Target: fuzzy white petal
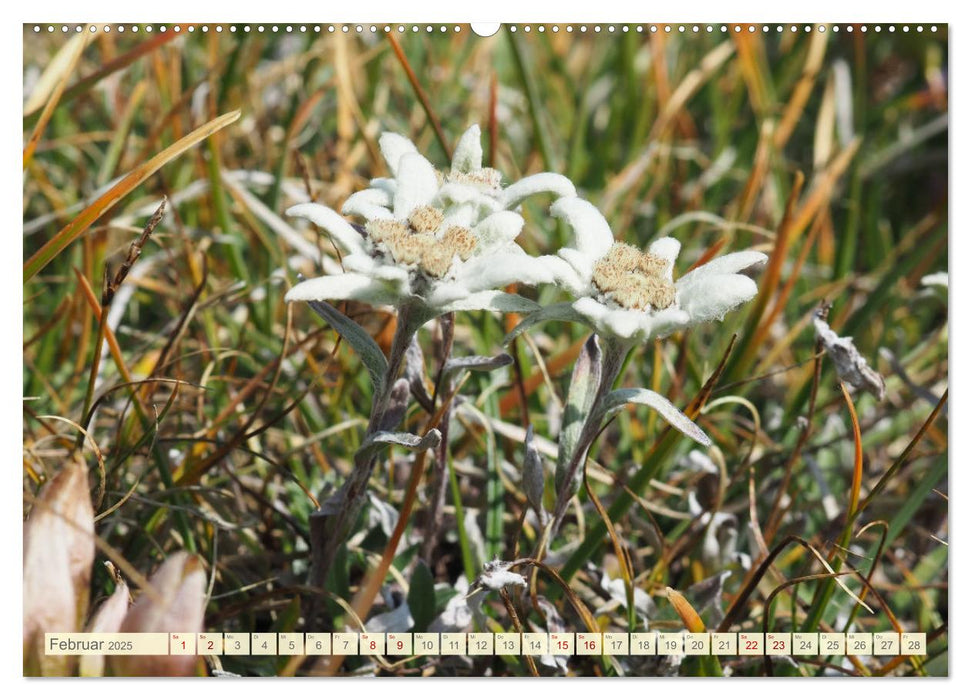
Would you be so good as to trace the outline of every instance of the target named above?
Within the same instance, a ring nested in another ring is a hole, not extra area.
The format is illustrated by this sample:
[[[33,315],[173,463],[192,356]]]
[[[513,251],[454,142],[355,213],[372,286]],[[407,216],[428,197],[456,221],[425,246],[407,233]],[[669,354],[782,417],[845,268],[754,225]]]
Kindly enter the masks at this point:
[[[536,258],[537,261],[541,262],[551,271],[554,283],[562,286],[575,297],[585,296],[590,293],[590,276],[580,273],[572,263],[559,254],[555,256],[549,255]]]
[[[430,308],[441,309],[447,307],[471,296],[470,290],[460,282],[454,281],[440,281],[434,285],[430,292],[424,296],[426,303]]]
[[[528,255],[509,252],[501,252],[474,257],[457,268],[455,278],[457,283],[464,285],[471,292],[499,288],[517,282],[529,285],[553,282],[553,274],[547,265]]]
[[[575,301],[572,305],[573,309],[588,319],[596,329],[609,311],[608,307],[602,303],[591,297],[584,297]]]
[[[720,275],[736,273],[759,264],[765,263],[768,259],[765,254],[755,251],[741,251],[721,256],[691,271],[678,280],[678,284],[693,282],[703,277],[711,275]]]
[[[574,248],[562,248],[556,253],[571,266],[576,273],[577,285],[578,289],[585,290],[590,286],[593,273],[593,265],[595,261]],[[586,293],[581,291],[574,291],[575,294]]]
[[[392,132],[384,132],[379,139],[379,147],[392,175],[398,177],[400,159],[405,155],[409,153],[417,153],[417,149],[413,143],[408,139]]]
[[[438,307],[443,312],[483,310],[489,310],[506,313],[532,313],[540,308],[538,304],[518,295],[492,290],[488,290],[471,294],[467,294],[451,302]]]
[[[467,173],[481,168],[482,164],[483,150],[481,144],[481,133],[478,124],[473,124],[463,134],[455,148],[452,160],[452,168],[460,172]]]
[[[289,216],[306,218],[329,233],[346,252],[351,253],[364,252],[364,238],[337,212],[325,206],[315,203],[305,203],[292,206],[285,212]]]
[[[566,220],[574,231],[576,249],[591,260],[595,261],[607,253],[610,249],[614,242],[614,237],[606,220],[596,207],[589,202],[577,197],[570,197],[557,200],[550,209],[552,215]]]
[[[397,187],[397,182],[394,178],[379,177],[370,179],[369,185],[371,189],[378,189],[387,192],[393,202],[393,196]]]
[[[384,264],[367,254],[352,254],[344,257],[342,261],[345,269],[350,272],[366,275],[378,281],[390,283],[393,288],[403,291],[407,290],[409,286],[409,274],[408,270],[393,264]]]
[[[304,301],[341,300],[352,299],[373,304],[391,304],[398,300],[398,295],[394,294],[386,285],[374,280],[370,276],[354,273],[345,273],[336,275],[328,275],[310,279],[297,284],[287,292],[285,298],[286,302]]]
[[[650,322],[649,335],[645,335],[644,338],[651,337],[664,337],[689,326],[691,322],[691,318],[687,312],[675,306],[653,313],[650,317]]]
[[[457,204],[476,201],[483,196],[479,189],[469,184],[456,182],[449,182],[442,185],[438,194],[440,200],[447,204]]]
[[[722,318],[729,311],[754,297],[757,292],[756,282],[744,275],[732,274],[715,274],[692,279],[683,284],[681,279],[677,285],[679,307],[689,315],[692,323],[699,323]]]
[[[438,182],[435,170],[431,163],[418,153],[405,153],[399,162],[397,187],[394,197],[394,214],[397,219],[402,220],[407,218],[417,207],[430,204],[438,191]]]
[[[503,211],[490,215],[473,228],[473,232],[479,242],[480,249],[484,250],[499,247],[516,239],[521,231],[525,223],[523,218],[517,212]]]
[[[649,248],[649,252],[666,260],[668,264],[665,269],[664,274],[668,280],[672,280],[674,264],[681,247],[680,241],[670,237],[663,237],[653,242]]]
[[[576,197],[576,189],[572,182],[564,176],[553,173],[541,173],[528,176],[511,185],[503,190],[503,204],[506,209],[514,208],[531,195],[542,193],[549,193],[558,198],[571,197]]]
[[[355,204],[352,211],[348,211],[346,205],[344,209],[346,214],[357,216],[367,221],[386,220],[393,220],[395,217],[391,210],[385,207],[361,202]]]
[[[498,570],[483,574],[479,579],[480,584],[493,591],[497,591],[507,586],[521,587],[525,588],[527,583],[524,577],[517,573],[504,570]]]
[[[371,275],[380,264],[375,258],[368,254],[364,253],[354,253],[343,257],[342,262],[343,266],[346,271],[366,275]]]
[[[449,206],[445,211],[445,217],[442,225],[439,230],[444,231],[453,226],[457,226],[470,229],[478,218],[478,209],[477,204],[470,202]]]
[[[584,297],[574,302],[573,308],[585,317],[591,327],[603,336],[609,336],[629,341],[638,341],[642,342],[655,337],[662,337],[689,325],[691,318],[683,310],[673,307],[657,312],[653,312],[608,306],[591,297]]]
[[[603,316],[601,322],[603,330],[600,334],[605,335],[609,334],[625,340],[643,339],[652,336],[654,325],[652,315],[643,311],[621,308],[610,308]]]
[[[501,202],[493,195],[475,186],[462,183],[453,183],[445,183],[439,190],[435,203],[443,206],[448,210],[461,205],[471,207],[476,215],[473,222],[478,220],[485,216],[503,209]]]

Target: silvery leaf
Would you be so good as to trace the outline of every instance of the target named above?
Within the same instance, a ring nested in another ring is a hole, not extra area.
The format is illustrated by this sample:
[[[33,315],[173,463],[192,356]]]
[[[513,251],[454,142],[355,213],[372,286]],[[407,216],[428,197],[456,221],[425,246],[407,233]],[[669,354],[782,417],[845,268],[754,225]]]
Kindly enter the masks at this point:
[[[825,350],[835,363],[838,376],[842,381],[856,389],[868,391],[876,397],[878,401],[882,401],[885,395],[885,384],[881,375],[871,368],[864,357],[860,354],[851,337],[839,337],[822,318],[816,315],[813,320],[817,336],[822,343]]]
[[[531,327],[542,322],[554,320],[585,324],[587,323],[587,318],[575,310],[572,302],[562,302],[543,307],[525,317],[504,339],[502,345],[507,344]]]
[[[354,350],[361,359],[365,366],[371,379],[373,389],[377,394],[381,391],[385,375],[387,371],[387,361],[379,346],[361,326],[326,302],[322,301],[308,301],[309,306],[335,329]]]
[[[711,446],[711,441],[705,433],[692,421],[663,396],[655,392],[645,389],[619,389],[609,393],[604,400],[602,409],[605,418],[618,411],[626,404],[630,403],[646,405],[654,409],[671,425],[684,434],[705,446]]]
[[[428,412],[433,411],[432,398],[428,393],[425,381],[426,376],[423,352],[416,335],[412,337],[412,341],[406,351],[404,377],[408,380],[411,391],[417,402]]]
[[[398,607],[370,618],[365,625],[365,629],[370,633],[381,634],[391,632],[405,633],[414,626],[414,621],[407,601],[403,601]]]
[[[477,517],[478,511],[472,508],[466,508],[464,516],[464,526],[467,540],[474,557],[476,561],[483,562],[487,560],[486,550],[487,551],[485,538],[479,524]]]
[[[596,335],[591,335],[583,347],[574,367],[563,416],[563,424],[559,437],[559,445],[555,478],[555,487],[558,494],[565,487],[569,488],[571,494],[578,491],[582,470],[576,470],[572,483],[567,485],[562,484],[585,422],[592,408],[601,381],[602,355]]]
[[[440,306],[438,311],[442,313],[462,311],[471,311],[486,310],[501,313],[531,313],[539,310],[539,305],[535,302],[519,295],[493,290],[487,290],[470,293],[466,292],[461,298],[455,299]]]
[[[617,605],[626,609],[628,605],[627,592],[624,580],[620,578],[613,579],[604,571],[601,578],[600,585],[608,594],[613,605]],[[637,615],[644,620],[645,624],[653,618],[657,611],[655,604],[648,594],[643,589],[634,586],[634,605]]]
[[[722,594],[724,581],[731,575],[731,571],[722,571],[692,585],[684,591],[685,596],[692,602],[695,609],[699,614],[707,610],[711,610],[711,617],[708,621],[709,627],[714,627],[720,624],[724,617]]]
[[[473,619],[473,613],[468,601],[464,592],[460,592],[449,600],[444,611],[430,623],[428,632],[457,632],[466,630],[471,626]]]
[[[385,431],[377,432],[367,437],[359,451],[359,455],[364,458],[379,450],[385,445],[396,445],[412,451],[418,452],[437,447],[441,440],[441,433],[436,429],[432,429],[424,437],[405,432],[391,432]]]
[[[552,603],[542,596],[537,596],[537,604],[546,620],[547,628],[546,632],[562,632],[566,630],[566,627],[562,617],[559,612]],[[567,665],[568,657],[561,655],[542,655],[539,660],[543,665],[557,669],[562,672],[566,672],[568,669]]]
[[[392,535],[399,518],[399,513],[394,507],[380,499],[372,493],[368,492],[369,507],[367,511],[367,530],[378,528],[388,537]]]
[[[392,431],[400,424],[407,410],[410,391],[410,384],[407,378],[402,377],[395,381],[389,399],[388,407],[381,421],[380,428],[381,431]]]
[[[525,452],[522,479],[523,489],[530,504],[536,512],[541,523],[545,523],[546,515],[543,500],[545,485],[545,475],[541,457],[533,442],[534,431],[531,424],[527,430],[525,441]]]

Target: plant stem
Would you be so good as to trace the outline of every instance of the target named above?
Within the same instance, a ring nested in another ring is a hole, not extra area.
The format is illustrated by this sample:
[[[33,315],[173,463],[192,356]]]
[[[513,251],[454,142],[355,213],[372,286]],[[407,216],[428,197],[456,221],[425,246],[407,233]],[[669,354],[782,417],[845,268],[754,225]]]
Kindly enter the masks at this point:
[[[355,457],[353,470],[338,492],[329,498],[310,517],[310,533],[312,556],[310,583],[314,587],[323,588],[338,551],[359,514],[366,500],[367,486],[379,455],[375,451],[363,452],[359,451]],[[420,310],[404,304],[398,311],[397,325],[389,353],[386,372],[379,386],[375,387],[370,417],[364,439],[380,431],[389,404],[393,386],[413,337],[426,318]]]
[[[552,540],[566,514],[569,503],[576,491],[570,484],[579,483],[576,478],[586,461],[588,451],[601,429],[604,415],[603,404],[618,376],[631,347],[614,339],[604,339],[604,347],[601,360],[601,377],[595,398],[589,412],[586,417],[574,451],[567,468],[554,509],[547,539]]]

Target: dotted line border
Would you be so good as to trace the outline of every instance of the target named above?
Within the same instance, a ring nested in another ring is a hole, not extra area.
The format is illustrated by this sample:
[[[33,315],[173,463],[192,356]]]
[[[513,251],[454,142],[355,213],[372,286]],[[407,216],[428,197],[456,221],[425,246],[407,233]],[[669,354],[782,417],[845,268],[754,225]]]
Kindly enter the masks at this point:
[[[621,34],[628,33],[724,33],[781,33],[842,32],[908,33],[938,32],[938,24],[865,24],[861,25],[843,24],[828,25],[816,24],[689,24],[517,24],[505,25],[510,32],[565,33]],[[177,33],[274,33],[358,33],[408,33],[445,34],[466,31],[475,34],[468,25],[366,24],[170,24],[92,24],[87,26],[90,33],[165,33],[171,31]],[[83,32],[85,24],[26,24],[35,34],[60,32],[64,34]]]

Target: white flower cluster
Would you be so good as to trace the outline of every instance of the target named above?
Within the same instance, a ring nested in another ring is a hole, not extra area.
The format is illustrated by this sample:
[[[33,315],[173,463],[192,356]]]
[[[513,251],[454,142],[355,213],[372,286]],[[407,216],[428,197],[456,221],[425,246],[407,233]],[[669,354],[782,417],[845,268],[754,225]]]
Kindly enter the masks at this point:
[[[376,304],[420,303],[435,315],[457,310],[492,309],[500,311],[532,311],[536,306],[522,298],[498,291],[512,283],[536,284],[553,282],[552,269],[528,255],[515,242],[525,223],[514,210],[529,195],[546,192],[558,197],[575,196],[575,186],[565,177],[550,173],[533,174],[504,189],[500,172],[483,166],[479,126],[470,127],[460,139],[449,170],[441,173],[419,153],[412,142],[398,134],[386,133],[380,138],[380,148],[393,177],[373,179],[369,188],[349,196],[341,212],[364,220],[363,234],[335,211],[316,203],[295,205],[287,214],[307,218],[328,232],[347,254],[343,259],[345,274],[321,276],[298,284],[287,294],[287,301],[353,299]]]
[[[448,171],[438,171],[407,138],[389,132],[382,135],[379,145],[392,177],[372,179],[369,188],[350,195],[340,213],[317,203],[298,204],[287,211],[291,215],[307,218],[326,231],[344,251],[344,273],[302,281],[287,293],[287,301],[355,300],[396,306],[405,303],[421,306],[430,318],[451,311],[485,309],[536,313],[520,327],[551,318],[581,321],[603,336],[634,344],[721,317],[756,294],[755,281],[740,273],[767,260],[763,253],[748,251],[722,256],[674,280],[674,264],[681,245],[674,238],[658,238],[646,251],[616,240],[604,216],[590,203],[576,196],[575,186],[564,176],[552,173],[534,174],[504,188],[502,173],[483,166],[480,128],[472,126],[461,136]],[[529,256],[515,242],[525,223],[515,210],[526,197],[547,192],[556,198],[550,214],[566,221],[574,232],[574,243],[553,255]],[[541,310],[529,300],[501,291],[509,284],[558,284],[575,298]],[[362,219],[362,226],[351,225],[344,215]]]
[[[550,173],[533,174],[505,187],[501,172],[483,166],[480,129],[474,125],[461,136],[448,170],[438,171],[406,137],[385,132],[378,143],[392,177],[372,179],[368,188],[348,196],[340,213],[317,203],[297,204],[287,213],[308,219],[328,233],[343,252],[343,272],[302,281],[287,292],[286,301],[304,301],[335,327],[362,358],[375,388],[367,434],[347,481],[313,520],[319,545],[313,553],[313,585],[322,585],[339,546],[360,511],[379,448],[392,443],[413,450],[429,449],[440,437],[437,431],[424,437],[390,431],[400,417],[392,394],[405,356],[421,324],[460,309],[526,313],[510,338],[539,322],[556,319],[582,323],[593,329],[604,345],[588,341],[585,358],[574,371],[558,447],[555,506],[548,518],[542,505],[543,483],[542,467],[535,459],[529,472],[531,504],[545,524],[545,537],[553,537],[578,487],[587,453],[607,418],[626,404],[648,405],[683,433],[706,447],[712,443],[702,430],[663,396],[647,389],[612,389],[629,352],[638,343],[723,316],[756,294],[756,284],[741,272],[767,260],[761,252],[743,252],[722,256],[675,279],[674,266],[681,245],[673,238],[660,238],[646,251],[616,240],[604,216],[590,203],[578,197],[575,186],[564,176]],[[573,244],[549,255],[530,256],[515,242],[526,223],[516,209],[529,196],[542,193],[554,196],[551,216],[564,220],[573,232]],[[363,328],[324,302],[350,299],[397,308],[398,324],[387,357]],[[573,298],[544,307],[504,289],[514,283],[529,285],[554,284]],[[497,561],[480,576],[479,587],[491,590],[524,585],[526,580]]]

